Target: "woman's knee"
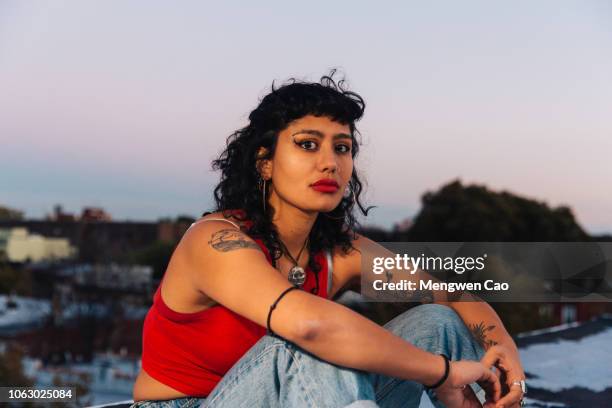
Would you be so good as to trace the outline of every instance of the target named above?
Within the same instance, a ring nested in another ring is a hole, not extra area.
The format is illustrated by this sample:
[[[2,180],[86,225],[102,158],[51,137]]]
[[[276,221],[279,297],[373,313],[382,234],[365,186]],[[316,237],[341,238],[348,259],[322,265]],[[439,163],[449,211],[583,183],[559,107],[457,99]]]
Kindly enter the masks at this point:
[[[321,359],[295,344],[276,337],[269,345],[275,349],[276,368],[278,383],[288,392],[284,393],[282,389],[280,393],[290,400],[295,397],[290,394],[300,388],[299,393],[306,393],[305,398],[310,401],[329,401],[331,406],[343,406],[357,400],[375,399],[375,395],[371,376],[366,372],[336,365]],[[323,404],[315,403],[310,406],[322,406]]]
[[[343,406],[358,400],[375,399],[375,394],[370,375],[365,372],[338,366],[320,359],[297,345],[280,337],[265,335],[225,374],[222,380],[212,392],[206,402],[205,406],[237,406],[239,401],[256,400],[261,406]]]
[[[461,318],[452,308],[438,304],[424,304],[408,310],[395,318],[384,327],[420,348],[436,353],[444,353],[455,359],[479,359],[483,353],[482,347],[478,344]]]
[[[449,327],[460,326],[464,326],[463,322],[457,313],[449,306],[438,304],[424,304],[414,308],[414,312],[420,320],[428,321]]]
[[[444,305],[431,303],[433,304],[423,304],[412,308],[400,314],[386,324],[384,325],[390,330],[395,329],[418,322],[433,322],[451,325],[457,324],[462,322],[460,318],[452,308]]]
[[[275,361],[275,365],[277,369],[281,369],[285,373],[289,371],[297,370],[303,373],[318,375],[325,377],[330,376],[348,376],[367,377],[366,373],[358,370],[353,370],[345,367],[341,367],[321,359],[293,343],[282,338],[274,336],[266,336],[256,345],[260,348],[257,354],[262,355],[267,355]]]
[[[438,304],[423,304],[410,309],[396,317],[384,326],[386,328],[399,336],[409,340],[424,337],[438,336],[442,332],[454,334],[464,335],[469,332],[459,315],[451,308],[447,306]]]

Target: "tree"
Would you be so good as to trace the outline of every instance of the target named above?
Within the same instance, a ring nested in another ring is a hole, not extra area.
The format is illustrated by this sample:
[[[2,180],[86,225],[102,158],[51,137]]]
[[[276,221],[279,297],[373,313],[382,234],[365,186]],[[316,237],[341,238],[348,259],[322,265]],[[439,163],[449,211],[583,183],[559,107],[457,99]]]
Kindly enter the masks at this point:
[[[2,206],[0,206],[0,220],[23,220],[23,212],[21,211]]]
[[[576,221],[571,209],[565,206],[551,208],[545,203],[525,198],[505,191],[495,193],[484,186],[474,185],[464,186],[458,179],[445,185],[437,191],[425,193],[422,197],[422,208],[415,218],[412,227],[404,232],[398,232],[398,241],[429,242],[485,242],[489,241],[502,242],[528,242],[539,241],[558,242],[587,241],[591,239]],[[492,305],[497,311],[511,334],[542,327],[549,326],[554,322],[539,315],[539,303],[498,303]],[[381,323],[409,308],[412,304],[383,303],[373,306],[374,312],[370,312],[372,319]]]
[[[17,271],[7,265],[0,265],[0,293],[5,294],[11,294],[17,285],[19,277]]]
[[[408,241],[524,241],[548,241],[552,242],[567,241],[589,241],[589,236],[577,223],[571,209],[565,206],[551,208],[545,203],[521,197],[505,191],[499,193],[491,191],[484,186],[474,185],[464,186],[457,180],[442,187],[438,192],[426,192],[421,199],[423,205],[412,226],[402,237]]]
[[[15,294],[25,296],[30,296],[32,292],[32,273],[29,269],[23,268],[16,269],[7,264],[0,263],[0,294]]]

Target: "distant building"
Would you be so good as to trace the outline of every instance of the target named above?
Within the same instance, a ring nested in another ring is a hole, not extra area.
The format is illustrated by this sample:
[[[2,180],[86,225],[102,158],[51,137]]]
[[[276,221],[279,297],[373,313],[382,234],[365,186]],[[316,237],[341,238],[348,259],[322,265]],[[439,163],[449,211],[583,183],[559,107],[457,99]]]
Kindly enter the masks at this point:
[[[550,318],[554,324],[565,324],[575,322],[583,322],[602,314],[612,314],[612,305],[608,302],[577,302],[573,303],[569,302],[564,302],[562,303],[541,303],[539,306],[539,312],[540,316]]]
[[[83,207],[80,217],[72,213],[65,212],[61,204],[54,205],[53,213],[46,216],[46,221],[61,222],[75,222],[79,221],[90,222],[101,222],[99,221],[107,222],[112,220],[111,215],[106,212],[103,208],[97,207]]]
[[[153,281],[153,268],[146,265],[123,265],[111,263],[109,264],[79,264],[64,268],[61,273],[66,277],[72,277],[74,283],[78,285],[85,286],[108,289],[142,291],[148,293],[151,289]]]
[[[54,206],[54,210],[52,215],[48,216],[47,215],[47,219],[51,221],[64,222],[73,222],[76,220],[76,216],[74,214],[65,212],[63,211],[63,207],[58,204]]]
[[[111,221],[112,218],[104,209],[95,207],[85,207],[82,212],[81,217],[80,216],[81,221],[89,222],[102,221]]]
[[[65,239],[78,249],[78,258],[80,262],[92,263],[125,262],[126,254],[144,250],[159,242],[170,243],[174,244],[179,241],[194,219],[186,216],[179,217],[175,220],[161,220],[157,222],[141,221],[103,221],[104,217],[111,218],[103,212],[83,210],[85,219],[70,220],[67,214],[59,208],[57,213],[63,218],[56,220],[0,220],[0,229],[25,228],[32,234],[36,234],[46,237],[50,237]]]
[[[69,240],[65,238],[46,237],[38,234],[30,234],[26,228],[18,227],[14,228],[0,229],[0,251],[9,262],[14,262],[18,263],[29,262],[54,261],[74,258],[77,254],[77,249],[71,245]]]
[[[168,242],[173,243],[178,242],[187,230],[191,224],[195,221],[193,218],[185,217],[178,217],[175,221],[171,220],[160,220],[158,223],[158,240],[162,242]]]

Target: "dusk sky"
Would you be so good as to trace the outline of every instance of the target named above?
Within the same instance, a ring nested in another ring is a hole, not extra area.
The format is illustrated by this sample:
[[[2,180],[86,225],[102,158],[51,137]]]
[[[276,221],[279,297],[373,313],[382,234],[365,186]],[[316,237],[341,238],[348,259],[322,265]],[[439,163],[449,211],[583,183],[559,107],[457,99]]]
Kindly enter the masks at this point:
[[[41,218],[59,202],[68,212],[79,212],[83,206],[102,206],[116,219],[149,220],[181,214],[197,215],[211,206],[212,189],[219,176],[210,170],[210,161],[220,152],[229,133],[245,125],[247,116],[274,81],[293,77],[315,80],[334,66],[344,71],[351,88],[366,98],[366,115],[359,124],[364,142],[357,164],[367,183],[365,203],[379,206],[364,223],[387,226],[418,213],[421,195],[457,178],[545,202],[552,206],[571,206],[580,224],[592,233],[612,233],[612,3],[608,1],[452,1],[406,2],[310,2],[90,1],[0,1],[0,204],[25,211],[27,217]]]

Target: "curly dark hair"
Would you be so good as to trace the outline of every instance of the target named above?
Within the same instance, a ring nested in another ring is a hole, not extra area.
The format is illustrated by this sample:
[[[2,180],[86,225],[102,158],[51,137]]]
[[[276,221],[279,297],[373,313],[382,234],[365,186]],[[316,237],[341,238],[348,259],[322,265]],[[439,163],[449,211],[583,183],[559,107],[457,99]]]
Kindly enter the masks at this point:
[[[270,205],[264,213],[259,183],[260,175],[257,169],[258,161],[273,158],[279,132],[285,129],[291,122],[307,115],[324,116],[349,127],[353,143],[352,154],[353,160],[359,152],[358,133],[355,123],[363,116],[365,105],[363,98],[356,93],[346,90],[344,80],[334,81],[335,69],[330,74],[322,77],[319,82],[306,82],[292,78],[278,88],[273,83],[271,89],[249,116],[249,124],[230,135],[227,139],[225,149],[212,164],[213,170],[221,170],[221,180],[214,190],[216,211],[221,211],[227,217],[232,217],[242,221],[246,219],[252,222],[247,232],[250,236],[260,238],[269,250],[274,264],[282,255],[282,246],[272,219],[274,210]],[[365,208],[360,200],[362,185],[355,168],[349,182],[350,195],[343,198],[334,210],[318,216],[309,235],[309,266],[317,278],[320,267],[314,260],[314,255],[324,249],[330,250],[338,244],[346,254],[353,248],[351,241],[359,224],[353,213],[355,203],[365,217],[372,207]],[[266,148],[266,155],[257,157],[261,147]],[[232,210],[243,209],[243,219]],[[317,286],[312,293],[319,293],[318,280]]]

